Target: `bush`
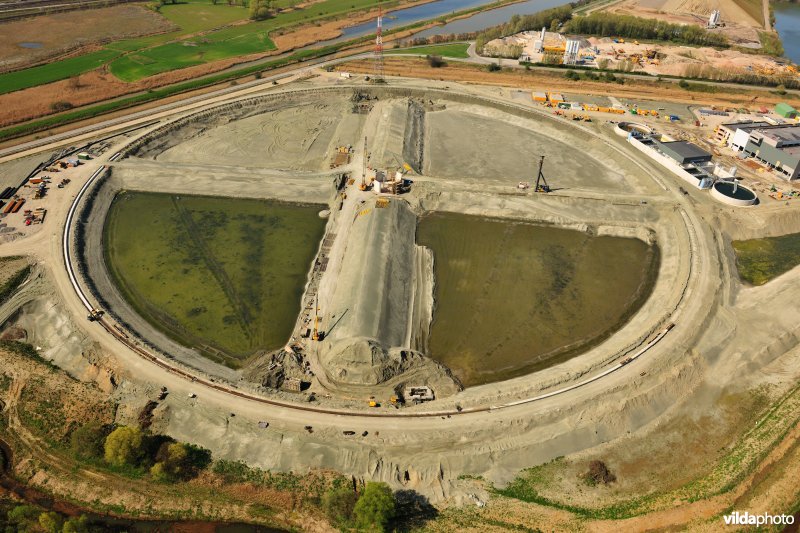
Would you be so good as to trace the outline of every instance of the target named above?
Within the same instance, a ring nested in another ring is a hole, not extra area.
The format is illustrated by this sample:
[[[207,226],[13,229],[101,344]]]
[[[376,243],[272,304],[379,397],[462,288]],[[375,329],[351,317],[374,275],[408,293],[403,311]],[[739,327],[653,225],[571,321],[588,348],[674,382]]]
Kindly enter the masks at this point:
[[[252,0],[249,4],[249,8],[250,18],[254,20],[262,20],[267,18],[270,16],[270,12],[272,5],[272,0]]]
[[[70,102],[64,101],[59,101],[52,103],[50,107],[52,111],[56,112],[60,112],[69,110],[75,107]]]
[[[600,483],[607,484],[616,481],[616,477],[607,467],[602,461],[594,460],[589,463],[589,471],[583,475],[588,485],[594,486]]]
[[[331,521],[336,524],[343,524],[348,522],[352,519],[354,510],[358,497],[352,488],[345,486],[333,487],[326,492],[323,497],[322,506],[325,513]]]
[[[353,513],[357,527],[369,531],[384,532],[387,525],[394,516],[395,512],[395,501],[391,490],[386,483],[378,482],[368,482],[363,492],[354,507]]]
[[[90,422],[74,430],[70,437],[70,448],[75,456],[86,459],[98,459],[104,456],[104,447],[106,439],[109,433],[107,426],[95,421]]]
[[[440,68],[446,66],[446,63],[441,56],[437,55],[427,55],[426,58],[429,64],[432,68]]]
[[[136,466],[141,459],[142,455],[142,451],[143,437],[141,432],[138,428],[121,426],[109,434],[105,441],[104,450],[104,457],[107,462],[114,466]]]
[[[62,529],[62,533],[88,533],[91,531],[97,531],[90,527],[88,518],[84,515],[80,515],[82,516],[69,518],[64,524]]]
[[[578,80],[580,79],[580,75],[576,72],[572,70],[568,70],[565,74],[565,78],[572,80]]]
[[[150,474],[157,481],[184,481],[195,477],[199,471],[207,467],[212,459],[209,451],[193,445],[176,442],[163,442],[156,455],[156,462],[150,470]]]
[[[62,528],[62,520],[60,516],[54,512],[44,512],[39,515],[38,520],[41,529],[48,533],[60,533]]]
[[[490,63],[487,67],[488,72],[496,72],[502,70],[500,65],[497,63],[492,62],[494,63]]]

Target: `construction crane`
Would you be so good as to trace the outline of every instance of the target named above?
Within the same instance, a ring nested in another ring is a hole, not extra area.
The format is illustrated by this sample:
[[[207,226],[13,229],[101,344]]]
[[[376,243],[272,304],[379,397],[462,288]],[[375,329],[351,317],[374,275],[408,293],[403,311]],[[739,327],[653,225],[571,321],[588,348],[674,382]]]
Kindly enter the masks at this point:
[[[543,164],[545,157],[543,154],[540,158],[538,174],[536,179],[536,183],[534,191],[542,193],[547,193],[551,192],[551,189],[547,183],[543,173]]]
[[[362,166],[362,173],[361,182],[358,188],[362,191],[366,191],[368,187],[366,181],[367,157],[367,137],[365,136],[363,155]]]
[[[318,302],[318,295],[315,298],[315,308],[314,327],[312,336],[312,340],[317,341],[322,341],[325,336],[325,332],[319,329],[320,321],[319,315],[318,313],[319,309]]]

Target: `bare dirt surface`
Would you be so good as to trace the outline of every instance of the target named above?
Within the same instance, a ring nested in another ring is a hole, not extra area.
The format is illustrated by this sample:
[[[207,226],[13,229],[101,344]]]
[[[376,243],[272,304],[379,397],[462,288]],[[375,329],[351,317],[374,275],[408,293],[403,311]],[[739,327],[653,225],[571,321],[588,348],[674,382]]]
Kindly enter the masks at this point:
[[[338,130],[343,126],[353,126],[348,119],[354,118],[344,99],[330,103],[307,103],[257,115],[217,127],[211,127],[206,135],[189,138],[157,156],[158,161],[212,165],[238,166],[244,164],[250,166],[316,171],[328,169],[331,143],[336,139],[338,145],[352,144],[355,140],[354,135]]]
[[[645,62],[634,67],[634,72],[640,71],[655,75],[668,75],[692,77],[700,77],[704,69],[709,70],[717,69],[730,73],[758,73],[766,75],[778,74],[790,76],[794,74],[786,70],[786,63],[769,56],[744,53],[736,50],[719,50],[708,47],[696,47],[643,43],[637,44],[630,42],[623,44],[615,44],[611,38],[588,38],[592,46],[597,47],[600,53],[600,59],[606,59],[611,68],[615,68],[631,54],[643,54],[648,49],[657,51],[659,55],[659,63]],[[615,51],[621,53],[620,61],[615,60]]]
[[[415,208],[522,219],[645,239],[652,232],[662,252],[661,271],[652,297],[624,328],[600,346],[571,361],[533,375],[466,390],[427,405],[405,408],[402,415],[482,405],[498,406],[488,411],[424,417],[366,418],[364,413],[394,413],[386,406],[367,412],[366,393],[343,399],[327,398],[323,382],[312,386],[320,398],[308,405],[353,409],[350,414],[332,414],[288,406],[271,406],[185,380],[143,360],[95,324],[85,323],[85,312],[69,283],[60,258],[60,235],[69,200],[52,208],[52,225],[3,247],[6,254],[32,254],[50,285],[32,285],[3,310],[3,323],[25,327],[46,358],[82,376],[101,357],[115,377],[119,421],[133,420],[146,392],[165,385],[172,391],[163,411],[156,410],[155,429],[210,448],[216,455],[279,471],[330,468],[362,478],[384,480],[399,488],[418,490],[435,501],[454,506],[442,515],[443,531],[500,528],[505,524],[549,528],[558,523],[569,529],[645,528],[648,518],[665,527],[714,528],[716,516],[735,503],[753,507],[791,500],[789,481],[796,446],[779,444],[798,416],[796,396],[787,396],[798,379],[798,268],[759,288],[743,288],[736,278],[729,240],[770,233],[800,232],[800,214],[794,206],[760,206],[744,212],[722,207],[702,191],[678,192],[685,183],[649,161],[636,157],[604,120],[581,125],[546,114],[531,102],[515,101],[509,88],[390,78],[390,88],[405,91],[400,100],[420,93],[452,114],[453,129],[472,123],[478,97],[487,119],[502,131],[527,116],[529,131],[561,138],[546,147],[556,151],[566,137],[578,145],[593,135],[597,143],[587,153],[614,160],[604,166],[603,180],[622,174],[608,192],[576,182],[585,174],[575,172],[575,186],[553,195],[516,194],[514,185],[479,177],[414,176],[413,192],[401,198]],[[330,291],[340,276],[360,276],[341,267],[344,248],[361,240],[348,238],[346,223],[374,204],[374,196],[350,184],[341,205],[330,176],[297,174],[275,169],[232,169],[263,195],[277,198],[326,196],[333,212],[342,205],[340,224],[330,219],[341,249],[332,246],[326,273]],[[558,502],[581,505],[597,499],[610,505],[646,493],[648,498],[636,511],[649,514],[620,523],[575,517],[565,511],[494,497],[482,511],[457,508],[487,499],[486,487],[461,476],[478,476],[503,487],[525,469],[565,455],[565,469],[552,467],[554,482],[536,489]],[[242,183],[219,178],[219,169],[130,158],[114,165],[113,178],[124,184],[168,190],[196,190],[235,195],[251,194]],[[540,89],[578,86],[567,82],[516,73],[490,73],[460,66],[432,70],[413,62],[389,60],[386,67],[441,78],[449,76]],[[362,86],[379,97],[362,126],[377,155],[402,150],[403,127],[391,132],[382,126],[398,106],[378,88]],[[540,401],[500,407],[505,403],[556,389],[597,373],[634,352],[671,320],[676,328],[640,358],[597,381]],[[598,456],[618,475],[618,485],[588,489],[576,476]],[[81,170],[77,185],[133,138],[127,138]],[[611,87],[641,97],[641,87],[581,84],[596,95]],[[753,492],[728,491],[714,497],[729,481],[752,480]],[[521,157],[494,144],[514,135],[486,139],[486,151],[512,158]],[[313,83],[352,92],[335,74],[318,79]],[[436,164],[445,175],[462,162],[456,152]],[[652,87],[649,97],[683,94],[675,88]],[[732,95],[702,95],[711,101],[748,97]],[[739,426],[748,416],[764,422],[746,429]],[[669,475],[668,463],[694,472]],[[757,463],[769,454],[771,467],[762,470]],[[706,443],[693,435],[706,431],[713,433]],[[349,171],[359,172],[361,159],[355,158]],[[686,486],[693,473],[703,482]],[[761,478],[780,488],[769,491]],[[266,418],[270,430],[257,427]],[[651,467],[648,454],[660,463]]]
[[[733,0],[724,0],[710,2],[706,0],[624,0],[620,2],[616,2],[600,10],[646,18],[652,18],[675,24],[694,24],[705,26],[709,16],[714,8],[721,11],[721,19],[725,26],[716,30],[724,33],[732,42],[757,47],[761,46],[757,30],[764,30],[764,21],[755,19]]]
[[[166,19],[155,12],[138,5],[129,4],[96,9],[86,9],[51,15],[44,15],[22,20],[0,24],[0,71],[16,69],[79,50],[85,51],[88,46],[128,38],[132,38],[171,30],[175,27]],[[33,48],[24,48],[20,43],[33,43],[40,46]]]
[[[755,96],[759,104],[773,105],[782,101],[799,102],[788,95],[783,96],[740,88],[733,85],[725,86],[714,92],[694,92],[681,89],[675,84],[665,82],[661,83],[642,80],[630,80],[623,84],[588,81],[584,80],[576,81],[566,79],[561,73],[509,69],[498,72],[489,72],[480,66],[451,61],[445,68],[432,68],[423,59],[391,57],[385,59],[385,71],[388,75],[419,78],[438,81],[448,81],[532,90],[564,92],[577,92],[588,95],[609,96],[665,102],[701,105],[715,105],[745,107],[752,105]],[[337,66],[337,70],[371,75],[375,67],[371,61],[353,61]]]

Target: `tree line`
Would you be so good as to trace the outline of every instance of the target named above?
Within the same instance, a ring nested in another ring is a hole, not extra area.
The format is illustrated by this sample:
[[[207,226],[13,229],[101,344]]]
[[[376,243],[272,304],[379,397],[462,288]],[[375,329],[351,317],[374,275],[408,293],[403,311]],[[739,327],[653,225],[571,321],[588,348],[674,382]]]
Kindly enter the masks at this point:
[[[508,22],[488,29],[476,35],[476,48],[481,51],[489,41],[525,31],[537,31],[544,27],[551,31],[560,31],[564,33],[661,41],[668,41],[681,44],[727,47],[729,44],[726,37],[720,33],[710,32],[698,25],[680,25],[653,19],[648,19],[627,15],[620,15],[608,13],[593,13],[587,16],[572,16],[573,4],[546,10],[531,15],[515,15]]]
[[[690,24],[684,25],[674,24],[659,20],[642,18],[629,15],[623,15],[604,13],[593,13],[587,16],[572,18],[564,28],[566,32],[586,35],[609,36],[637,39],[644,39],[660,41],[669,41],[683,44],[713,46],[728,46],[728,41],[723,34],[709,31],[699,26]]]
[[[561,25],[572,18],[572,8],[571,4],[546,10],[530,15],[515,15],[506,23],[496,26],[487,29],[476,36],[476,46],[478,50],[482,50],[485,44],[491,40],[515,34],[523,31],[540,30],[543,26],[553,31],[558,30]]]

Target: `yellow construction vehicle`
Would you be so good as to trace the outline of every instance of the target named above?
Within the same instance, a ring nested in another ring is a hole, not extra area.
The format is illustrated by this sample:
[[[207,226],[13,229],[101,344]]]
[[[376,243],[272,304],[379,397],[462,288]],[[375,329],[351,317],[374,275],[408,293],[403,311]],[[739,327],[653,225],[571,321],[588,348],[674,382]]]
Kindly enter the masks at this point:
[[[389,206],[390,201],[388,198],[382,197],[377,199],[376,198],[375,207],[378,208],[385,208]]]

